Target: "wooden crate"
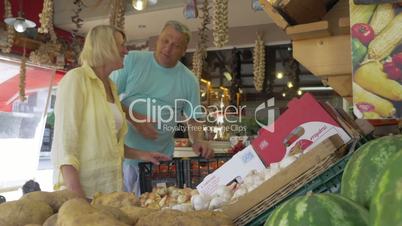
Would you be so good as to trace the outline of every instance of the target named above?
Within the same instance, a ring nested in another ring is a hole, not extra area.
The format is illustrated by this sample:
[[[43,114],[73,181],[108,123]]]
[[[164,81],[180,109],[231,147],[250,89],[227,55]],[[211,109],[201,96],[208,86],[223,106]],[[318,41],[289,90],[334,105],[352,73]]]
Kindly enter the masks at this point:
[[[244,225],[251,221],[258,216],[307,183],[325,171],[341,158],[340,151],[344,145],[343,141],[337,134],[327,139],[289,166],[255,189],[244,196],[239,198],[238,201],[223,207],[224,213],[229,216],[236,225]]]

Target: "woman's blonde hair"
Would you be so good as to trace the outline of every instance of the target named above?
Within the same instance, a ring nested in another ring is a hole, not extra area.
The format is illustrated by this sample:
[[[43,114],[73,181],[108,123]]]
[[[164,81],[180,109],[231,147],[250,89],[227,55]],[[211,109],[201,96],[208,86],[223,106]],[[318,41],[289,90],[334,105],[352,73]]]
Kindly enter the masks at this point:
[[[126,36],[124,32],[110,25],[99,25],[94,27],[90,30],[86,36],[83,48],[80,55],[79,60],[81,64],[87,64],[92,67],[104,65],[120,57],[120,55],[115,36],[116,32],[121,33],[125,41]]]

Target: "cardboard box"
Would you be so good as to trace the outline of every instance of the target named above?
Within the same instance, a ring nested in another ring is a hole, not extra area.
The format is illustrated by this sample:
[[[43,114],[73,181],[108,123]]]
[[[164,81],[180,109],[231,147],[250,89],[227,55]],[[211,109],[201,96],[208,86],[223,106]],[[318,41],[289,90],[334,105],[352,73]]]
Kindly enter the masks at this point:
[[[250,144],[244,149],[233,156],[233,157],[212,173],[205,177],[203,181],[196,187],[199,192],[204,194],[213,195],[218,187],[224,185],[230,184],[235,181],[240,183],[250,171],[255,170],[260,171],[266,168],[263,163],[260,159],[257,154],[254,150]]]
[[[245,225],[267,210],[273,207],[279,202],[296,191],[310,181],[322,173],[335,163],[339,158],[338,152],[344,144],[342,139],[337,135],[333,135],[322,142],[311,151],[303,155],[299,159],[289,166],[281,171],[252,191],[241,197],[236,202],[222,207],[224,213],[231,218],[235,225]]]
[[[306,93],[299,99],[293,99],[288,104],[288,108],[273,124],[261,129],[258,137],[253,140],[252,145],[254,149],[267,167],[272,163],[281,161],[285,156],[290,155],[307,152],[332,135],[338,134],[345,144],[352,139],[339,124],[320,104],[311,94]]]

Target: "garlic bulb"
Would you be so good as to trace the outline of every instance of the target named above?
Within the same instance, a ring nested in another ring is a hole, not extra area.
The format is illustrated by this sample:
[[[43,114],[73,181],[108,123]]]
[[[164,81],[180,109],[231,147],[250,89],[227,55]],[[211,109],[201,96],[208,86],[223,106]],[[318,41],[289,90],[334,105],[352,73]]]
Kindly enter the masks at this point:
[[[198,194],[191,197],[191,202],[195,210],[207,210],[209,206],[210,201],[213,198],[206,194]]]
[[[283,168],[281,169],[285,168],[291,164],[296,160],[298,159],[295,156],[291,155],[289,156],[287,156],[280,161],[279,164],[280,168]]]
[[[214,7],[213,15],[213,19],[212,23],[213,27],[212,29],[213,33],[213,42],[216,47],[222,47],[227,43],[229,39],[228,32],[229,28],[228,25],[228,0],[213,0],[213,9]]]
[[[232,200],[235,199],[239,198],[240,197],[245,195],[248,191],[247,186],[245,184],[241,184],[243,185],[240,185],[238,189],[235,191],[233,197],[232,195]]]
[[[7,28],[7,44],[2,49],[1,48],[2,52],[7,53],[11,52],[11,49],[13,45],[16,32],[13,26],[11,25],[7,25],[6,30]],[[11,8],[11,4],[9,0],[4,0],[4,18],[8,18],[13,16],[12,13]]]
[[[194,210],[191,203],[186,203],[182,204],[178,204],[171,207],[173,208],[170,209],[178,210],[184,212],[192,211]]]
[[[223,185],[219,187],[218,188],[215,192],[213,196],[214,197],[219,197],[223,199],[225,201],[229,201],[233,195],[233,191],[228,187]]]
[[[255,44],[253,55],[253,65],[254,83],[255,87],[258,92],[261,92],[263,88],[265,77],[265,45],[262,36],[258,34],[256,39]]]
[[[221,197],[215,197],[210,201],[209,206],[209,208],[207,209],[212,210],[217,209],[221,207],[226,203],[227,203],[228,200],[226,200]]]

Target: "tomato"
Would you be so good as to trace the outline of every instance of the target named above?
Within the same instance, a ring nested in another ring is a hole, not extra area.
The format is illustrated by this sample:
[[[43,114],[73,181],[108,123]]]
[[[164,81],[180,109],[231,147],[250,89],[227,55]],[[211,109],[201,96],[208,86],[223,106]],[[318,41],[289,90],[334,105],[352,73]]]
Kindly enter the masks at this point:
[[[369,24],[361,23],[357,23],[353,25],[351,29],[351,33],[353,38],[357,38],[360,42],[366,46],[374,39],[375,34],[373,29]]]

